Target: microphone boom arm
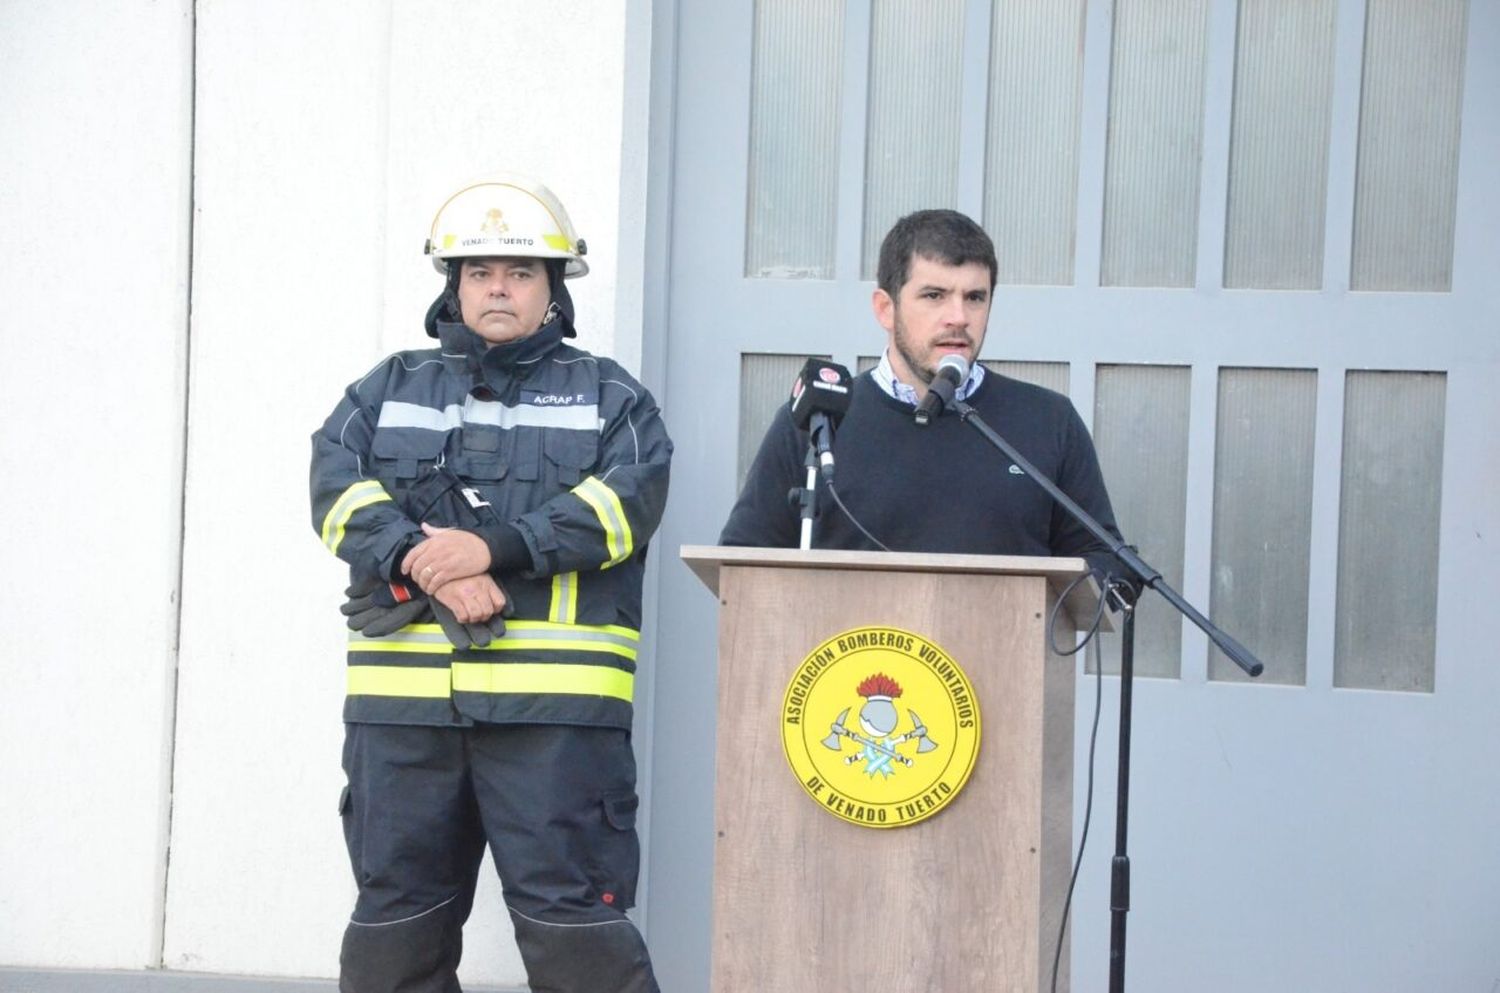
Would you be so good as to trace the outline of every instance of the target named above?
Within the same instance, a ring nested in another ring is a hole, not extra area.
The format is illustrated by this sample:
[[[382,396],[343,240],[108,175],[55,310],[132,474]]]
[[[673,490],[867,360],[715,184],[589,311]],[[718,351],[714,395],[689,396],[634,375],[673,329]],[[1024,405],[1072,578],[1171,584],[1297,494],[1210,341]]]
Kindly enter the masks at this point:
[[[1123,564],[1133,580],[1153,589],[1204,632],[1225,654],[1250,676],[1257,677],[1263,672],[1263,664],[1250,652],[1211,622],[1165,582],[1160,573],[1141,558],[1133,548],[1111,534],[1052,481],[1040,472],[1000,435],[991,429],[966,401],[954,400],[951,405],[962,421],[975,429],[994,447],[1010,459],[1098,540],[1106,545],[1117,560]]]
[[[1160,573],[1139,557],[1134,550],[1109,532],[985,423],[968,403],[954,399],[951,404],[956,413],[1035,482],[1098,540],[1104,543],[1129,573],[1144,586],[1149,586],[1194,623],[1245,672],[1253,677],[1260,675],[1264,667],[1250,652],[1214,625],[1166,583]],[[1130,862],[1127,852],[1128,813],[1135,614],[1135,603],[1125,603],[1121,636],[1119,745],[1116,796],[1116,836],[1110,876],[1110,910],[1111,914],[1108,993],[1124,993],[1127,917],[1130,906]]]

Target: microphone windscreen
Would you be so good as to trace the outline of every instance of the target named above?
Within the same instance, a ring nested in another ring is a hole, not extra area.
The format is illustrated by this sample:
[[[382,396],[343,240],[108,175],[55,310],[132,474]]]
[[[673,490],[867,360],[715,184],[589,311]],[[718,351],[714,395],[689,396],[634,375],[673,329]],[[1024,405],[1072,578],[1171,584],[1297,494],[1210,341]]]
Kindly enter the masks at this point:
[[[939,362],[937,374],[942,376],[946,371],[950,374],[955,385],[963,383],[967,379],[969,372],[969,364],[963,356],[955,353],[949,353]]]
[[[849,407],[852,378],[847,368],[839,364],[817,359],[808,359],[793,385],[791,400],[791,415],[798,429],[807,430],[814,412],[822,412],[836,419],[841,418]]]

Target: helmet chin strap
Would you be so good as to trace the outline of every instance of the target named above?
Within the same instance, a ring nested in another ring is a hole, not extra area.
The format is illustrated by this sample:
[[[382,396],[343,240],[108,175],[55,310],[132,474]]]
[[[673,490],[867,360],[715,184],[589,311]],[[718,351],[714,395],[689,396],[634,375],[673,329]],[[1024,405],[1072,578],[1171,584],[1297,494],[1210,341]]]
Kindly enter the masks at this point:
[[[429,307],[424,319],[424,328],[429,337],[435,338],[439,337],[437,326],[438,321],[461,321],[461,313],[457,293],[461,263],[453,262],[448,265],[444,288]]]
[[[575,337],[576,333],[574,326],[575,312],[573,302],[564,278],[565,262],[560,259],[548,259],[545,264],[552,296],[544,323],[560,317],[564,324],[564,337]]]
[[[457,260],[449,264],[443,295],[449,313],[455,316],[462,314],[458,294],[458,289],[462,268],[462,260]]]

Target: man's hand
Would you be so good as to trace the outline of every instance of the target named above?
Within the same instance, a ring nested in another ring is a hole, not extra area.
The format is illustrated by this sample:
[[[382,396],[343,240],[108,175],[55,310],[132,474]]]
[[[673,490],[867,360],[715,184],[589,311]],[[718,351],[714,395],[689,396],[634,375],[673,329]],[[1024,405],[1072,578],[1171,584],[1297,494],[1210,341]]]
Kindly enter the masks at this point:
[[[449,609],[460,623],[482,623],[501,613],[507,604],[505,594],[493,578],[485,574],[450,581],[439,587],[431,593],[431,598]]]
[[[484,647],[505,634],[503,614],[510,611],[504,592],[490,576],[482,575],[448,583],[433,594],[431,601],[433,613],[451,643],[461,649]]]
[[[473,533],[449,528],[440,528],[424,522],[421,526],[427,538],[406,554],[401,565],[402,574],[409,576],[426,593],[433,596],[437,590],[456,581],[479,577],[487,572],[491,564],[491,556],[486,542]],[[457,616],[459,612],[454,604],[449,604]],[[486,614],[481,620],[487,619],[491,614]]]

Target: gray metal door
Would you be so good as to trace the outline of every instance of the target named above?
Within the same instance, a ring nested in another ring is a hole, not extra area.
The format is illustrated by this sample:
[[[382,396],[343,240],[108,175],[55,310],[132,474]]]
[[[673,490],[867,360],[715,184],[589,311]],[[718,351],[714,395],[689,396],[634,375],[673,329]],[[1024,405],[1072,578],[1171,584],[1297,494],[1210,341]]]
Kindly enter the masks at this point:
[[[1499,284],[1500,4],[1459,0],[1080,0],[1043,5],[1023,0],[728,0],[655,5],[655,251],[664,264],[649,289],[677,463],[659,549],[646,912],[665,989],[706,990],[711,901],[713,765],[715,705],[716,603],[675,557],[679,545],[713,543],[770,411],[807,354],[865,366],[884,344],[869,310],[873,248],[894,217],[914,207],[953,206],[981,219],[998,244],[1003,266],[984,358],[1070,395],[1094,432],[1124,532],[1176,587],[1266,659],[1267,677],[1250,684],[1157,601],[1142,605],[1135,721],[1129,986],[1152,991],[1500,989],[1500,767],[1492,761],[1500,685],[1486,578],[1499,525]],[[1117,679],[1105,676],[1090,842],[1073,907],[1072,988],[1106,988]],[[1075,813],[1081,829],[1095,676],[1080,669]]]

